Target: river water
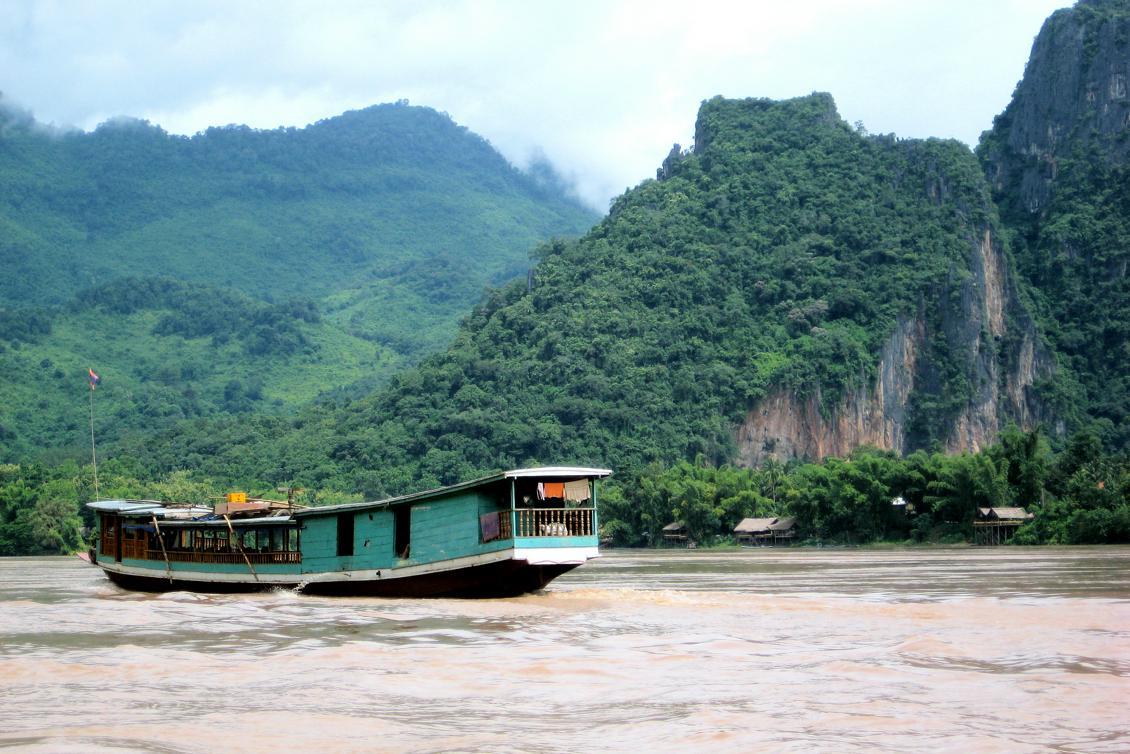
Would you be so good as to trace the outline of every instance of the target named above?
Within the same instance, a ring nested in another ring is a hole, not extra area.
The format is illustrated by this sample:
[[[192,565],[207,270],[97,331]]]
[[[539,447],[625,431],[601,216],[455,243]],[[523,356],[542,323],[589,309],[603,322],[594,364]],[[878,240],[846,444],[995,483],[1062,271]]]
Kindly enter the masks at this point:
[[[479,601],[318,598],[283,591],[252,595],[141,594],[122,591],[76,558],[0,558],[0,747],[37,752],[389,751],[393,752],[770,751],[1126,752],[1130,741],[1130,547],[901,550],[614,551],[551,584],[544,592],[515,599]]]

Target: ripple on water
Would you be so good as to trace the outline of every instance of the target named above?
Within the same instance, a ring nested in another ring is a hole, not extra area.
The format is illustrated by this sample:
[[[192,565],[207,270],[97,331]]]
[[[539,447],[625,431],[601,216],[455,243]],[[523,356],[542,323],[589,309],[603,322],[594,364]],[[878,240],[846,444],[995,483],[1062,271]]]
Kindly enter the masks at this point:
[[[1130,749],[1123,711],[1130,657],[1130,548],[1060,550],[615,552],[558,580],[542,593],[502,601],[327,599],[283,590],[252,595],[142,594],[120,591],[91,568],[63,558],[0,559],[0,744],[35,751],[343,751],[638,751],[871,751],[1114,751]]]

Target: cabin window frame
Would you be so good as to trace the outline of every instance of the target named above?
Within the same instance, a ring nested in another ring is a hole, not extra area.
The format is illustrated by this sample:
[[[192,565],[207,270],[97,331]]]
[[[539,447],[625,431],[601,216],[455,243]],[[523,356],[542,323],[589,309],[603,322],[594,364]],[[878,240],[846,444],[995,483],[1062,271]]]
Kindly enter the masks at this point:
[[[337,542],[336,553],[338,557],[353,557],[355,549],[355,516],[353,512],[347,512],[337,514]]]
[[[393,545],[394,556],[398,559],[405,560],[410,558],[411,550],[411,505],[403,505],[392,508],[394,518]]]

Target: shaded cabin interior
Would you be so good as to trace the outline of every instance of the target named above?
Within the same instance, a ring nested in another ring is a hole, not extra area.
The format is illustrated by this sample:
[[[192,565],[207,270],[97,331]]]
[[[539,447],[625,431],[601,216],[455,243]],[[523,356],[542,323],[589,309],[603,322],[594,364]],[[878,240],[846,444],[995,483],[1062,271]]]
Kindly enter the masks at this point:
[[[301,562],[300,534],[298,525],[287,516],[277,516],[242,519],[227,519],[215,516],[210,509],[191,506],[176,506],[138,501],[112,501],[118,508],[99,512],[99,534],[96,550],[97,560],[147,560],[174,563],[218,563],[291,564]]]

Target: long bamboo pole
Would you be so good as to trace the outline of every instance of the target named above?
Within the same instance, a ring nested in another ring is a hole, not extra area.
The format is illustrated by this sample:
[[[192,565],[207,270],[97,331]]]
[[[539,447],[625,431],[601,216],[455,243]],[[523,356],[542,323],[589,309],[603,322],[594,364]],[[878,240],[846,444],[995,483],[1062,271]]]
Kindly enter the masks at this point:
[[[98,479],[94,428],[93,405],[94,386],[92,384],[89,391],[90,395],[90,424],[92,451],[92,459],[95,493],[96,500],[100,496],[99,491],[99,484]]]
[[[242,546],[241,542],[237,541],[233,526],[227,514],[224,514],[223,517],[228,526],[232,542],[235,542],[248,567],[256,582],[259,582],[259,578],[250,560],[247,556]]]
[[[167,574],[170,584],[173,584],[173,577],[171,571],[171,566],[167,552],[160,530],[158,520],[155,514],[152,514],[152,518],[154,525],[156,535],[162,551],[166,566]]]

